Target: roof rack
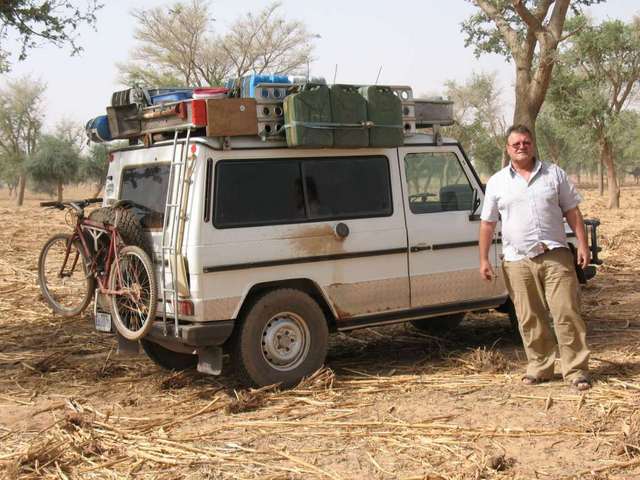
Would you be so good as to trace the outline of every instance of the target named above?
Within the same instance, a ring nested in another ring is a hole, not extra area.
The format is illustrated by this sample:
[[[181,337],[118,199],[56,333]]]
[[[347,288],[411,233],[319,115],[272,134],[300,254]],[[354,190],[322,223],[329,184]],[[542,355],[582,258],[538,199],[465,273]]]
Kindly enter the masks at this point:
[[[176,88],[176,92],[164,91],[154,96],[140,94],[137,90],[144,92],[161,92],[157,90],[132,89],[124,92],[116,92],[118,98],[106,110],[111,139],[129,139],[131,143],[139,141],[148,146],[158,141],[165,140],[176,132],[190,131],[192,136],[226,137],[255,136],[265,141],[284,142],[286,129],[283,100],[302,86],[298,84],[268,82],[251,85],[251,97],[231,97],[216,95],[210,98],[205,97],[191,98],[191,90]],[[407,137],[415,135],[418,128],[432,128],[435,142],[440,140],[439,127],[453,125],[453,102],[441,99],[415,99],[410,86],[387,86],[399,98],[402,111],[402,125],[393,128],[402,128],[402,134],[398,141],[402,144],[402,136]],[[322,124],[312,123],[313,128],[351,128],[370,129],[378,126],[373,122],[365,121],[360,125],[330,123]],[[151,99],[156,101],[169,100],[162,103],[147,105]]]

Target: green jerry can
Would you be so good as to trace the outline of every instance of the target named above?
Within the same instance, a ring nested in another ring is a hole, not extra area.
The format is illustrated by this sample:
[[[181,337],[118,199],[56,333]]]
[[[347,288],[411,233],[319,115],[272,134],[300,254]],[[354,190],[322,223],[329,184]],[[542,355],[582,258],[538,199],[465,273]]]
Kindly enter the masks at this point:
[[[334,147],[365,147],[369,145],[369,132],[366,126],[367,118],[367,102],[364,97],[360,94],[358,86],[352,85],[335,84],[330,87],[331,106],[333,123],[336,124],[334,130]]]
[[[402,106],[401,101],[395,94],[391,88],[387,86],[365,86],[360,88],[360,93],[367,100],[368,120],[374,123],[369,132],[369,145],[373,147],[392,147],[402,145],[404,141],[402,117]]]
[[[300,86],[298,91],[285,97],[283,104],[285,123],[286,138],[288,146],[293,147],[332,147],[334,138],[331,121],[332,121],[330,96],[328,85],[307,83]]]

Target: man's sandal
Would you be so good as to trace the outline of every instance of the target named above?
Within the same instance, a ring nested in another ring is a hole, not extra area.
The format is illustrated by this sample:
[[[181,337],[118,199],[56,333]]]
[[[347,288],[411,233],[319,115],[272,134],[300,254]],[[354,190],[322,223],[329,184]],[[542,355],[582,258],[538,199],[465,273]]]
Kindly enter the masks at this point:
[[[548,380],[550,379],[536,377],[531,375],[524,375],[521,380],[523,384],[529,386],[536,385],[550,381]]]
[[[575,379],[571,382],[571,386],[577,390],[580,391],[584,391],[588,390],[592,388],[592,381],[587,378],[582,376]]]

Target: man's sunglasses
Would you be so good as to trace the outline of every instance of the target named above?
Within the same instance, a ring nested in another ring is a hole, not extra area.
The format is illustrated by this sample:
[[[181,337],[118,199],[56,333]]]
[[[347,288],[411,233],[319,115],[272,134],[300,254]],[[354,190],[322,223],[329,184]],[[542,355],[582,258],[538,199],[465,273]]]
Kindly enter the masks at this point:
[[[515,143],[509,145],[510,147],[515,148],[529,147],[533,144],[532,143],[531,141],[524,141]]]

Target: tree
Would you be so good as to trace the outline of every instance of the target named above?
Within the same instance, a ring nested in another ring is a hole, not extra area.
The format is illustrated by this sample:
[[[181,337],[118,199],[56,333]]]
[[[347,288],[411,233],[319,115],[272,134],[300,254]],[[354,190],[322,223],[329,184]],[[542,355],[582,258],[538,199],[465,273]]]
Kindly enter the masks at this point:
[[[139,26],[134,34],[138,43],[131,53],[129,62],[118,65],[122,82],[128,85],[177,86],[181,85],[196,86],[221,85],[224,79],[230,76],[239,77],[251,72],[293,73],[309,63],[312,49],[311,41],[316,37],[309,33],[303,23],[296,21],[286,21],[279,13],[280,3],[273,3],[256,15],[248,14],[234,23],[227,34],[222,36],[210,32],[212,20],[208,0],[192,0],[187,5],[177,1],[171,8],[159,7],[143,10],[135,10],[133,14]]]
[[[88,156],[84,157],[83,160],[80,173],[83,180],[93,182],[95,186],[94,197],[98,196],[104,185],[107,174],[109,163],[109,147],[105,144],[99,143],[95,143],[91,145]]]
[[[12,197],[16,192],[19,181],[19,173],[18,166],[19,162],[9,154],[3,151],[0,151],[0,182],[5,183],[9,191],[9,196]]]
[[[67,45],[71,48],[72,55],[79,53],[82,49],[76,42],[74,34],[82,24],[94,25],[96,20],[95,12],[103,6],[95,0],[87,0],[86,8],[82,9],[76,6],[70,0],[48,0],[44,1],[28,0],[3,0],[0,4],[0,72],[7,72],[10,68],[9,58],[11,53],[5,49],[4,43],[10,35],[17,35],[20,46],[18,60],[24,60],[27,56],[29,50],[38,46],[40,42],[50,43],[60,47]]]
[[[516,72],[514,124],[526,124],[535,134],[535,123],[544,101],[551,78],[558,46],[570,33],[565,32],[565,20],[570,7],[577,16],[581,14],[581,7],[601,2],[602,0],[469,0],[481,10],[463,22],[462,29],[466,34],[465,46],[474,45],[476,57],[483,53],[497,53],[514,61]]]
[[[600,162],[606,167],[608,190],[608,208],[618,208],[620,192],[616,171],[614,135],[616,125],[622,113],[639,89],[637,84],[640,80],[640,18],[636,18],[633,23],[627,24],[618,20],[604,22],[598,26],[588,25],[579,32],[571,41],[561,57],[562,61],[553,84],[550,97],[556,106],[559,113],[570,124],[576,126],[589,125],[599,149]]]
[[[28,159],[25,166],[27,171],[35,182],[37,189],[49,192],[56,191],[58,201],[63,201],[63,186],[77,180],[81,162],[80,150],[77,145],[65,138],[51,135],[43,135],[39,143],[37,152]]]
[[[564,121],[554,108],[552,102],[547,102],[538,118],[537,125],[537,143],[541,158],[554,162],[568,172],[576,175],[578,183],[581,183],[583,173],[592,173],[595,166],[594,160],[597,156],[595,143],[591,139],[588,127],[571,125]]]
[[[26,159],[35,152],[44,117],[42,101],[46,86],[42,81],[30,79],[28,76],[17,79],[7,81],[5,87],[0,90],[0,146],[1,156],[10,163],[13,177],[17,176],[18,181],[17,192],[17,205],[21,206],[23,202],[26,183],[26,174],[24,167]]]
[[[469,153],[483,173],[491,174],[499,169],[501,157],[505,155],[504,144],[506,127],[506,123],[501,113],[500,91],[496,86],[496,73],[472,73],[471,78],[461,85],[451,80],[446,82],[446,96],[454,102],[454,113],[455,125],[448,128],[452,135],[465,145]]]

